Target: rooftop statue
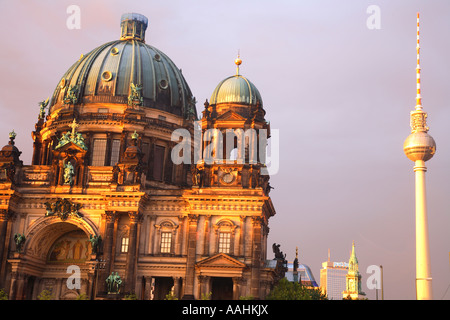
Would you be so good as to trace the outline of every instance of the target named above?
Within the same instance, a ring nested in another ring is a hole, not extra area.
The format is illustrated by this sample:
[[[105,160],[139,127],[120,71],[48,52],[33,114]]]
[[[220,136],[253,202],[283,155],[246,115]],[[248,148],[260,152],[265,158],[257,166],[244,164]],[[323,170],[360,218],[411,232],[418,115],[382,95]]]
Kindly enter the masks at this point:
[[[44,101],[39,102],[40,109],[39,118],[40,119],[44,119],[45,117],[45,109],[48,105],[49,101],[49,98],[48,98]]]
[[[78,90],[78,85],[71,85],[68,89],[68,91],[66,97],[64,101],[67,104],[71,104],[69,103],[76,104],[77,102],[77,98]]]
[[[129,96],[128,97],[128,105],[131,106],[142,106],[143,102],[142,91],[142,85],[136,85],[133,83],[131,83],[130,86],[131,91]]]
[[[81,133],[76,132],[76,128],[80,125],[77,124],[75,118],[70,126],[73,129],[63,134],[59,140],[58,144],[56,145],[55,150],[56,150],[71,142],[78,146],[84,150],[88,149],[84,141],[84,139]]]

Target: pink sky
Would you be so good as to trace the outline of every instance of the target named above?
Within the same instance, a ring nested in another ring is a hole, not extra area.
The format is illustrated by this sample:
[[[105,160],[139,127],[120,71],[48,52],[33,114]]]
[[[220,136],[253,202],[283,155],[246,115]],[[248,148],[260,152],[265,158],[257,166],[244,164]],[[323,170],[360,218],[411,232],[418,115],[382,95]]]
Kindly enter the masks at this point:
[[[409,114],[415,105],[416,13],[421,12],[421,54],[423,106],[428,116],[429,132],[437,142],[437,154],[427,164],[428,211],[434,299],[450,299],[449,253],[450,249],[450,111],[448,94],[450,65],[450,4],[447,0],[423,1],[404,0],[392,1],[286,1],[130,1],[0,1],[0,27],[3,32],[0,56],[0,143],[6,144],[10,130],[17,132],[16,145],[23,153],[21,158],[25,164],[31,164],[32,144],[31,134],[39,112],[38,102],[50,97],[64,72],[82,55],[102,44],[119,38],[121,13],[138,12],[150,19],[145,41],[167,54],[182,71],[196,99],[198,113],[219,82],[235,72],[234,60],[239,49],[242,63],[240,70],[260,91],[271,127],[280,133],[280,171],[271,177],[271,196],[278,215],[270,220],[269,249],[273,242],[279,243],[290,261],[295,258],[295,247],[299,246],[300,262],[309,265],[318,283],[321,263],[327,259],[328,248],[334,261],[348,261],[353,239],[363,278],[363,289],[370,299],[375,299],[375,292],[366,288],[367,266],[383,264],[385,299],[415,299],[414,165],[403,153],[403,142],[410,133]],[[66,27],[67,7],[74,4],[81,8],[81,29],[72,31]],[[381,10],[381,30],[369,30],[366,25],[368,5],[377,4]]]

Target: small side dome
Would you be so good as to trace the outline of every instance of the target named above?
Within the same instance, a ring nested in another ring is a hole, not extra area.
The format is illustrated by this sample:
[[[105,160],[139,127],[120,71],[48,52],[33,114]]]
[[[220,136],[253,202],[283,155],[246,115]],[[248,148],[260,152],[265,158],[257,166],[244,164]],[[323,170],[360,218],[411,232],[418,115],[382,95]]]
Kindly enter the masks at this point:
[[[251,105],[256,105],[259,103],[262,107],[262,99],[260,94],[258,90],[254,84],[246,78],[240,75],[235,75],[225,79],[218,84],[213,93],[210,99],[210,104],[214,105],[226,103],[238,104]]]
[[[238,104],[254,106],[258,105],[262,108],[263,105],[261,96],[258,90],[254,84],[246,78],[239,74],[239,67],[242,63],[242,61],[238,55],[238,58],[234,61],[236,65],[236,75],[231,76],[221,81],[214,90],[210,100],[210,105],[227,104]]]

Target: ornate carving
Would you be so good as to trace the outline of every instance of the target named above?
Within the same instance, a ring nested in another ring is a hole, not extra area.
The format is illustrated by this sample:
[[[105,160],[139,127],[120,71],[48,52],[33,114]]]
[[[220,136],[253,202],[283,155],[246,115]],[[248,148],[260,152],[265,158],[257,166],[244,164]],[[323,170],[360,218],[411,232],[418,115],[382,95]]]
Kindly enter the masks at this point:
[[[64,146],[70,142],[71,142],[80,147],[81,149],[86,150],[88,149],[84,141],[84,139],[81,133],[76,133],[76,129],[79,125],[77,124],[75,118],[70,126],[72,129],[69,133],[69,131],[62,135],[55,149],[56,150]]]
[[[73,203],[66,199],[59,199],[58,199],[44,203],[46,207],[46,212],[45,216],[50,216],[55,215],[59,217],[64,221],[70,216],[74,216],[80,218],[84,216],[78,211],[82,206],[81,204]]]

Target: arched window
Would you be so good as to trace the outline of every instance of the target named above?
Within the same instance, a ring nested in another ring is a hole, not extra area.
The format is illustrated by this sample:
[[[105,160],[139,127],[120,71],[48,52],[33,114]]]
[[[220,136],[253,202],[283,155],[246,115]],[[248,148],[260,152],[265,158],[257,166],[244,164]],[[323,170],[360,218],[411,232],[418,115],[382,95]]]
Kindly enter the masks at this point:
[[[119,254],[124,254],[128,252],[129,246],[129,226],[127,225],[122,225],[118,227],[117,245],[116,252]]]

